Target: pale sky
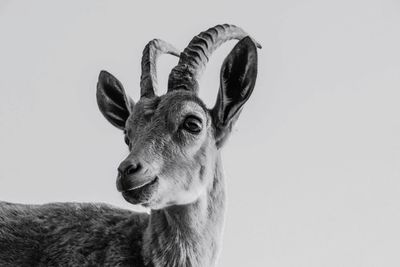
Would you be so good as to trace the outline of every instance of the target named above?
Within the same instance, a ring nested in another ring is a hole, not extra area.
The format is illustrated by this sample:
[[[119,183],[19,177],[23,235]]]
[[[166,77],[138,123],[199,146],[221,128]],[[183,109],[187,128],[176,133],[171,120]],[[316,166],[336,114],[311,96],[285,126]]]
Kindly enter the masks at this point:
[[[116,168],[127,153],[122,134],[105,120],[97,108],[95,90],[99,71],[104,68],[115,75],[134,99],[138,100],[141,52],[147,42],[154,38],[161,38],[181,49],[199,32],[220,23],[231,23],[242,27],[264,46],[259,52],[259,75],[254,93],[246,105],[233,134],[222,152],[227,184],[228,204],[223,248],[219,266],[329,267],[363,267],[400,266],[400,2],[382,0],[294,1],[158,1],[112,1],[0,1],[0,200],[22,203],[40,203],[66,201],[103,202],[131,209],[115,188]],[[212,58],[201,82],[200,94],[210,108],[214,103],[219,84],[219,68],[235,41],[220,48]],[[165,89],[168,73],[177,61],[173,56],[164,56],[159,63],[159,84]]]

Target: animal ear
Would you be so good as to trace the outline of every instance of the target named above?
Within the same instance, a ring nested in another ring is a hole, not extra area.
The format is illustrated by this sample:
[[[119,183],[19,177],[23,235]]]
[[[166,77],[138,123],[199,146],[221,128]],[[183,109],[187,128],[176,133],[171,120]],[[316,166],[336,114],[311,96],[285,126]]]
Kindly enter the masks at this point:
[[[105,117],[111,124],[120,129],[125,129],[125,123],[129,116],[134,105],[133,100],[127,96],[123,87],[121,83],[111,74],[104,70],[101,71],[98,79],[96,97],[97,95],[97,102],[100,110]]]
[[[230,132],[234,123],[237,119],[244,104],[250,96],[254,88],[257,75],[257,49],[255,43],[249,36],[237,43],[225,60],[222,66],[220,74],[220,87],[216,103],[211,112],[215,128],[215,135],[217,147],[221,147],[229,135]]]

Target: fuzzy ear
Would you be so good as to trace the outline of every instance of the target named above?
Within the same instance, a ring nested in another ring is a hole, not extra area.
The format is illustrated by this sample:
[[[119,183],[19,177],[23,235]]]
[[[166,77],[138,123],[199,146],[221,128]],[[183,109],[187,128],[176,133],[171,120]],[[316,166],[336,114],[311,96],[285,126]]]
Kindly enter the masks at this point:
[[[254,88],[257,75],[257,49],[255,43],[249,36],[237,43],[225,60],[222,66],[220,76],[220,87],[215,106],[211,111],[215,128],[216,130],[215,135],[217,147],[221,147],[229,135],[230,132],[234,123],[237,119],[244,103],[248,100]]]
[[[107,120],[116,127],[120,129],[125,129],[125,123],[129,116],[132,108],[134,104],[133,100],[129,98],[126,94],[122,85],[115,77],[106,71],[101,71],[98,80],[96,97],[97,95],[97,102],[100,110]]]

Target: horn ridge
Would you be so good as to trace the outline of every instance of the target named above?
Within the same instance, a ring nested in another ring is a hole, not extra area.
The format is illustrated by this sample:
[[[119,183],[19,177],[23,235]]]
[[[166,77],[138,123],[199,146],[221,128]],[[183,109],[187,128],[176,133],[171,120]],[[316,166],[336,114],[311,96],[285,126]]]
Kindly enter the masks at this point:
[[[235,25],[227,24],[223,24],[221,25],[217,25],[195,36],[181,54],[178,64],[172,70],[169,77],[168,86],[168,91],[180,89],[189,90],[197,93],[198,89],[198,82],[211,55],[217,48],[225,42],[234,39],[239,40],[249,35],[245,31]],[[255,42],[258,48],[261,48],[261,45]]]
[[[170,54],[179,57],[180,51],[170,44],[160,39],[153,39],[146,45],[143,51],[142,57],[141,66],[142,71],[140,84],[141,90],[141,97],[153,97],[157,91],[157,76],[156,65],[158,57],[163,54]]]

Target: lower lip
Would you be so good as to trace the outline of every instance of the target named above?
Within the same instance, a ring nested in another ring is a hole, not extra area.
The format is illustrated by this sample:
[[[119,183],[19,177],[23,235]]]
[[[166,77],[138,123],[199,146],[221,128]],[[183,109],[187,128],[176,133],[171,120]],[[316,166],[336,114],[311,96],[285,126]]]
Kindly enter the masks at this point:
[[[156,183],[158,179],[158,177],[155,177],[154,179],[146,183],[135,187],[127,190],[124,190],[124,193],[131,192],[133,192],[137,190],[143,189],[152,185]]]
[[[153,193],[157,186],[158,181],[158,177],[156,177],[148,183],[144,184],[141,186],[134,189],[122,191],[122,194],[126,201],[127,201],[132,204],[136,205],[146,203],[148,203]]]

